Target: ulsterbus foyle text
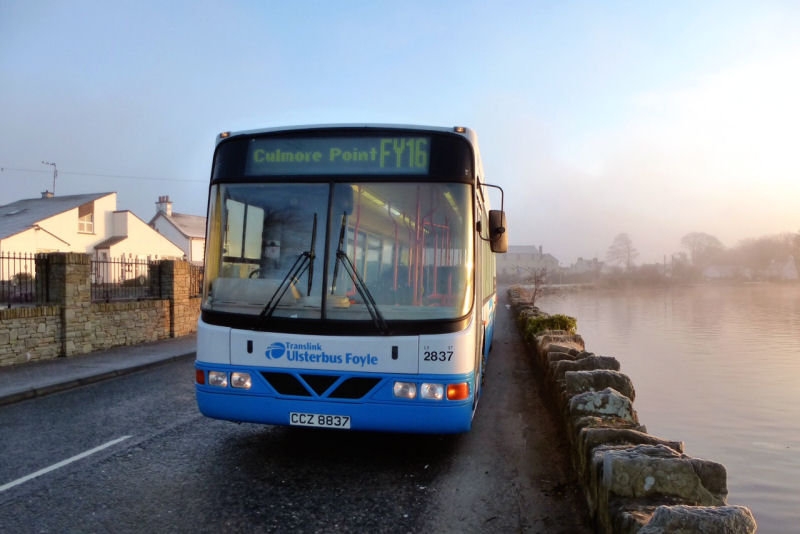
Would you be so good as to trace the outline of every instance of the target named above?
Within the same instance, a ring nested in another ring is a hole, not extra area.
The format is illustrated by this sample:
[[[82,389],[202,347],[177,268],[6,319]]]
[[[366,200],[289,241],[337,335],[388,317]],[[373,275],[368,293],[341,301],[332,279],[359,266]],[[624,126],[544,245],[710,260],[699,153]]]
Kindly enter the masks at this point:
[[[485,364],[491,344],[496,302],[494,253],[507,249],[504,211],[490,209],[484,177],[475,133],[467,129],[377,125],[298,127],[220,134],[215,151],[210,186],[204,284],[196,363],[196,393],[200,411],[209,417],[258,423],[359,430],[449,433],[469,431],[480,392]]]

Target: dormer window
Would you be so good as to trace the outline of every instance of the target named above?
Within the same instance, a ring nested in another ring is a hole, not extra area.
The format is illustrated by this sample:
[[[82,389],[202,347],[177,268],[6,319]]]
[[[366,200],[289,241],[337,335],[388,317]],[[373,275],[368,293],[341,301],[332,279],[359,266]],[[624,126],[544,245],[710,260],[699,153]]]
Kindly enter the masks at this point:
[[[83,233],[94,233],[93,222],[94,202],[89,202],[78,207],[78,232]]]

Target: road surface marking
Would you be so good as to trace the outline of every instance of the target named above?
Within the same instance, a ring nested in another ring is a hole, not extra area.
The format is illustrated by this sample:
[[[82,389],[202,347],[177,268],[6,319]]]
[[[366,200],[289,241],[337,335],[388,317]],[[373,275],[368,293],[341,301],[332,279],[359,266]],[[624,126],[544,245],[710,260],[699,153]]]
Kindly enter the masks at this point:
[[[65,466],[69,464],[82,459],[128,439],[133,436],[128,435],[116,439],[94,448],[52,465],[13,481],[0,486],[0,493],[40,476]]]

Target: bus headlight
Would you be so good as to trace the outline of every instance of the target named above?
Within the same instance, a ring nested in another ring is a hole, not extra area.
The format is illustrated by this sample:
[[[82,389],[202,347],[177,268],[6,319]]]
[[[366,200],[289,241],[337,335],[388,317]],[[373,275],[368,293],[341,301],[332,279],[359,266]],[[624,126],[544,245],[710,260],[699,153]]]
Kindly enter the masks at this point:
[[[421,386],[420,396],[424,399],[437,400],[441,400],[444,395],[444,388],[443,384],[431,383],[423,383]]]
[[[231,375],[231,386],[235,388],[247,389],[251,389],[251,378],[248,373],[238,372],[232,372]]]
[[[416,398],[417,390],[416,383],[410,382],[395,382],[393,389],[394,396],[399,398],[412,399]]]
[[[215,371],[208,371],[208,384],[214,386],[223,387],[227,387],[228,384],[227,373],[223,372]]]

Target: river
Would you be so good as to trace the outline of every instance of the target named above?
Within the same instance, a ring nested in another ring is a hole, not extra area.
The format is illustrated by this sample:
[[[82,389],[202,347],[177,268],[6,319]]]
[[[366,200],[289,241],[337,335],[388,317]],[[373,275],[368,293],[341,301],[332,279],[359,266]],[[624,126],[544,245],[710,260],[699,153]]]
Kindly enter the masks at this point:
[[[623,290],[588,289],[539,297],[538,306],[548,313],[563,313],[574,316],[589,352],[616,357],[636,388],[635,408],[650,434],[685,442],[688,455],[720,462],[727,467],[728,503],[748,506],[755,516],[761,533],[796,533],[800,527],[800,285],[757,284],[733,286],[701,286]]]

